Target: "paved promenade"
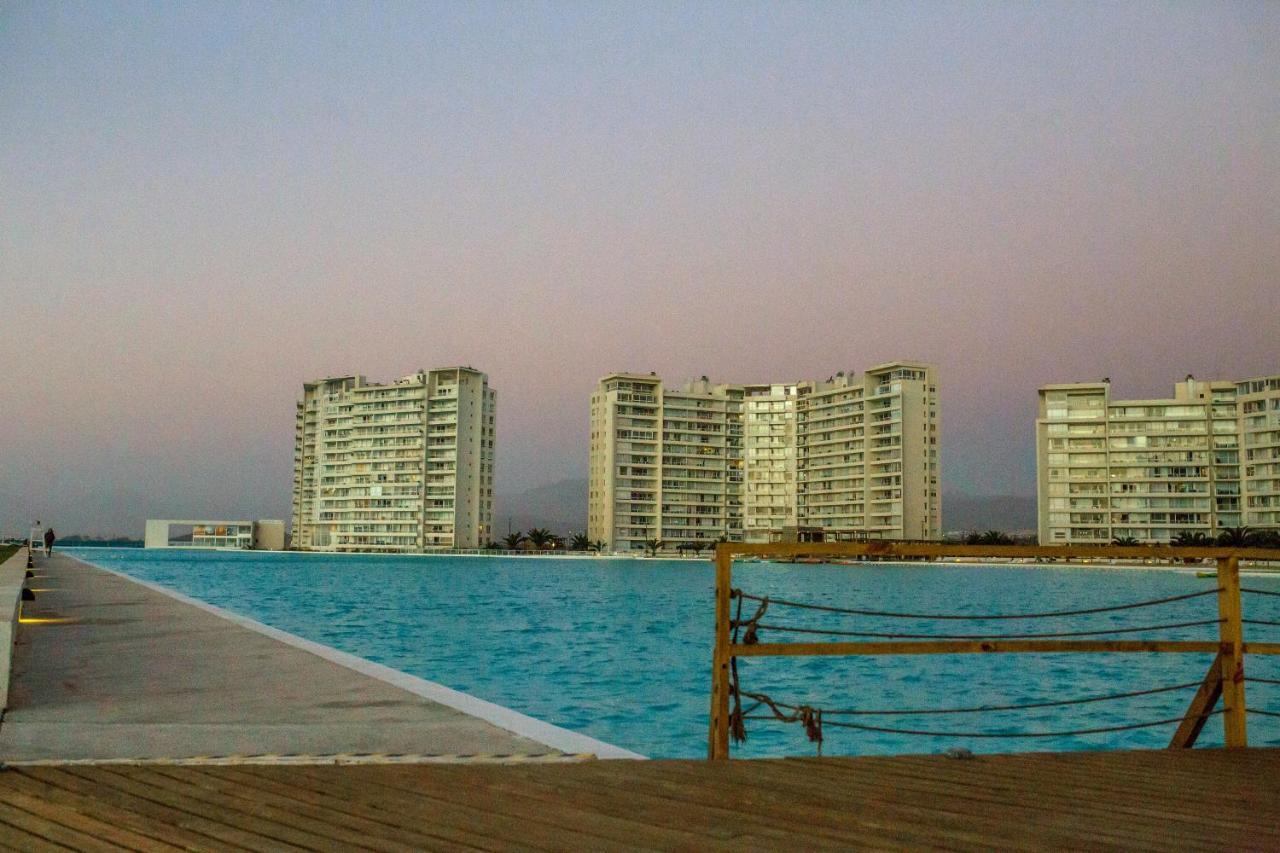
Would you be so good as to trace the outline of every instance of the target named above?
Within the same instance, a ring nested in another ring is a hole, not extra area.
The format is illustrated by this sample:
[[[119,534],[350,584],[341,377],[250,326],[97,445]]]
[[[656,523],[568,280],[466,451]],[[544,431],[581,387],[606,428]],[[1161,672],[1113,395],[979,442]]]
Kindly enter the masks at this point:
[[[558,750],[287,644],[123,578],[56,553],[50,560],[41,559],[29,586],[37,591],[35,602],[26,602],[17,634],[9,708],[0,724],[0,761],[55,759],[178,757],[273,753],[548,754]]]

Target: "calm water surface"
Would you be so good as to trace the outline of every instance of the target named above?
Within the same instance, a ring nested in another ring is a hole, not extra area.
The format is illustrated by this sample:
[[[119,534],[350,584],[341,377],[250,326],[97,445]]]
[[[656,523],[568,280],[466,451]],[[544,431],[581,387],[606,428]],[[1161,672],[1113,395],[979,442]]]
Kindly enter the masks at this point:
[[[684,561],[352,556],[82,548],[66,550],[88,561],[154,582],[272,626],[654,757],[700,757],[705,754],[713,619],[713,570],[709,563]],[[743,690],[826,708],[906,709],[1015,704],[1140,690],[1202,679],[1209,656],[1056,654],[754,659],[740,662]],[[897,565],[825,566],[758,563],[735,566],[735,584],[752,593],[856,608],[937,613],[1021,612],[1085,608],[1211,589],[1213,582],[1188,573],[1071,568]],[[950,732],[1046,732],[1117,725],[1181,716],[1194,689],[1117,701],[1015,712],[937,716],[852,717],[872,726]],[[985,623],[852,617],[771,607],[767,621],[839,630],[961,634],[1066,631],[1163,624],[1216,618],[1216,599],[1203,597],[1150,608],[1052,620]],[[960,745],[976,752],[1164,747],[1174,727],[1166,726],[1122,732],[1016,740],[959,736],[930,737],[826,727],[825,755],[936,752]],[[798,726],[749,720],[749,740],[734,753],[745,756],[806,755],[815,752]],[[1280,718],[1250,716],[1250,743],[1280,745]],[[1213,639],[1216,625],[1117,635],[1126,638]],[[1246,596],[1245,617],[1280,621],[1280,597]],[[1280,712],[1280,685],[1248,684],[1249,706]],[[1280,658],[1250,657],[1248,675],[1280,679]],[[1247,626],[1248,639],[1280,641],[1280,628]],[[1221,744],[1221,724],[1215,718],[1200,737],[1203,745]],[[1280,592],[1280,578],[1246,578],[1246,585]],[[761,632],[764,641],[825,638]]]

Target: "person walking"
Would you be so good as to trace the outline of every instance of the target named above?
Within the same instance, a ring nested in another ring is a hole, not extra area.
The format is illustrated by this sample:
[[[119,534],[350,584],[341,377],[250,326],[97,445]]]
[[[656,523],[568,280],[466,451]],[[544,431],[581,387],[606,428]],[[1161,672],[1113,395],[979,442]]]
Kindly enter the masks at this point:
[[[47,557],[51,556],[52,548],[56,538],[54,530],[51,527],[46,529],[43,538],[45,549],[45,556]]]

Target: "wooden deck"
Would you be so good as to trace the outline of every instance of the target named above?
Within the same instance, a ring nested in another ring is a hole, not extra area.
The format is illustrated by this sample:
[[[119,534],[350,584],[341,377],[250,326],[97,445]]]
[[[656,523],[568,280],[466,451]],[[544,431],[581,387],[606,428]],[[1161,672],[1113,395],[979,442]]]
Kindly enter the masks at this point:
[[[345,849],[697,849],[838,849],[861,848],[1039,849],[1043,848],[1280,850],[1280,749],[1002,755],[957,759],[940,756],[736,761],[618,761],[536,766],[113,766],[9,767],[0,772],[0,848],[35,849]]]

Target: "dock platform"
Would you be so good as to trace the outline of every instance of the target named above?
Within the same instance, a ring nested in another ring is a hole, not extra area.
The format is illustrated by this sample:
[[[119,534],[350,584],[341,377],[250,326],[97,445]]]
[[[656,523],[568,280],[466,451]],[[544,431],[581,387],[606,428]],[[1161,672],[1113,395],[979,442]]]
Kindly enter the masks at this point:
[[[104,766],[12,767],[0,772],[0,844],[37,850],[62,845],[84,850],[128,849],[373,850],[471,849],[500,850],[794,850],[863,849],[1036,850],[1280,850],[1280,749],[1206,750],[998,755],[959,760],[942,756],[706,761],[608,761],[536,766]]]

